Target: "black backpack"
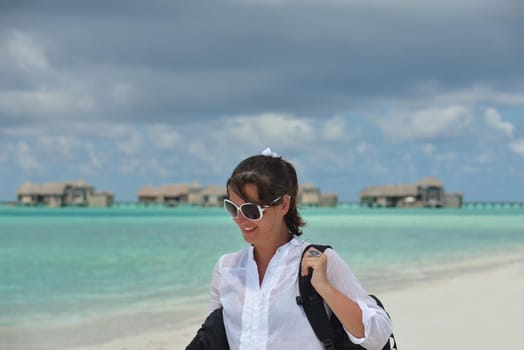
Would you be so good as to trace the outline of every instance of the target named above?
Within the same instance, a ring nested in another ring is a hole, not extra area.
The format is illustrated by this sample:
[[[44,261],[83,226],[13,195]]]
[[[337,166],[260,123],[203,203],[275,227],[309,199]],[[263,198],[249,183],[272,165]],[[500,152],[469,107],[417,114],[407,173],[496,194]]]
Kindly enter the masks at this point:
[[[334,313],[330,318],[324,307],[323,299],[313,287],[311,284],[312,271],[306,276],[301,276],[301,268],[299,264],[299,272],[298,272],[300,296],[296,298],[297,304],[302,306],[311,325],[316,335],[323,344],[326,350],[338,350],[365,349],[362,346],[352,343],[339,320]],[[389,339],[381,350],[390,350],[397,349],[397,345],[393,334],[391,334]],[[311,247],[323,252],[330,246],[312,244],[306,247],[302,255]],[[385,310],[380,300],[373,295],[369,295],[376,301],[379,306]]]
[[[209,314],[195,336],[185,349],[186,350],[229,350],[229,347],[223,321],[223,309],[222,307],[215,310]]]

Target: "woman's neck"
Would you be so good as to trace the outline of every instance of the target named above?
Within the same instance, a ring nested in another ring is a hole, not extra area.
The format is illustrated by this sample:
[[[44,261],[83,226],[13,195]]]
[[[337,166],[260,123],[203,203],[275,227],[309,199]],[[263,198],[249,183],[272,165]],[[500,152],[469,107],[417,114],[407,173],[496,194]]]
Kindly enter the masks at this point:
[[[266,271],[269,264],[272,258],[275,254],[278,248],[286,244],[292,238],[288,234],[287,236],[273,242],[266,242],[269,244],[259,244],[254,247],[254,258],[256,262],[258,270],[259,276],[259,282],[261,286]]]

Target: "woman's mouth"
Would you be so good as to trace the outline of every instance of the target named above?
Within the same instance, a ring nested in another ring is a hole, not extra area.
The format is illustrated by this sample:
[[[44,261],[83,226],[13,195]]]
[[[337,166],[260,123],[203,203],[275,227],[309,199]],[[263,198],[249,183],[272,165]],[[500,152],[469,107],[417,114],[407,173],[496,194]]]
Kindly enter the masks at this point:
[[[242,230],[243,231],[247,233],[253,232],[256,228],[257,227],[243,227],[241,228]]]

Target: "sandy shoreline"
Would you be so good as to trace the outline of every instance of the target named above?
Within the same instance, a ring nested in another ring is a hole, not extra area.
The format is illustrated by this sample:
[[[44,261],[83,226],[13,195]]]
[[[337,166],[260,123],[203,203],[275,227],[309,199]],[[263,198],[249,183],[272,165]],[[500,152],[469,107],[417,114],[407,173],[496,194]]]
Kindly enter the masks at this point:
[[[524,326],[521,314],[524,310],[524,303],[519,302],[524,292],[524,257],[516,257],[493,258],[457,266],[451,277],[444,277],[442,271],[429,279],[421,278],[395,290],[382,292],[380,296],[393,318],[396,337],[401,349],[470,349],[517,348],[521,341],[520,333]],[[145,334],[117,340],[104,344],[97,344],[96,349],[183,349],[193,335],[199,323],[177,330]],[[85,347],[80,350],[94,350],[96,347]],[[453,268],[449,265],[446,270]]]
[[[406,273],[412,277],[381,288],[377,292],[391,314],[393,319],[395,335],[401,349],[469,349],[518,348],[521,343],[520,331],[524,328],[524,321],[521,315],[524,310],[524,303],[520,300],[524,292],[524,255],[512,251],[512,255],[491,257],[480,260],[468,261],[459,265],[449,265],[433,271],[413,271]],[[192,338],[200,324],[207,307],[202,304],[192,308],[194,314],[188,317],[182,322],[169,319],[163,324],[157,320],[155,325],[148,330],[133,332],[125,335],[117,333],[112,340],[92,338],[90,344],[76,347],[66,346],[72,350],[142,350],[183,349]],[[96,327],[92,331],[96,333]]]
[[[404,289],[384,293],[382,297],[393,317],[395,334],[401,349],[495,349],[502,348],[515,349],[520,347],[522,342],[520,333],[524,327],[522,315],[524,304],[521,299],[524,294],[524,256],[506,259],[490,265],[484,265],[482,269],[472,269],[471,266],[460,273],[448,278],[424,281]]]

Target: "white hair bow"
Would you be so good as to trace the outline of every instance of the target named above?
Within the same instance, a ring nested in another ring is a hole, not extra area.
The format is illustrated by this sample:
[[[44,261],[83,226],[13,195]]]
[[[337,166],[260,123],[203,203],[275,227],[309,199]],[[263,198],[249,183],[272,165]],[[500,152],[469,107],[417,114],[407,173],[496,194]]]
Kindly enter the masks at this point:
[[[275,158],[279,157],[279,155],[271,150],[269,147],[268,147],[264,149],[261,154],[265,156],[269,156]]]

